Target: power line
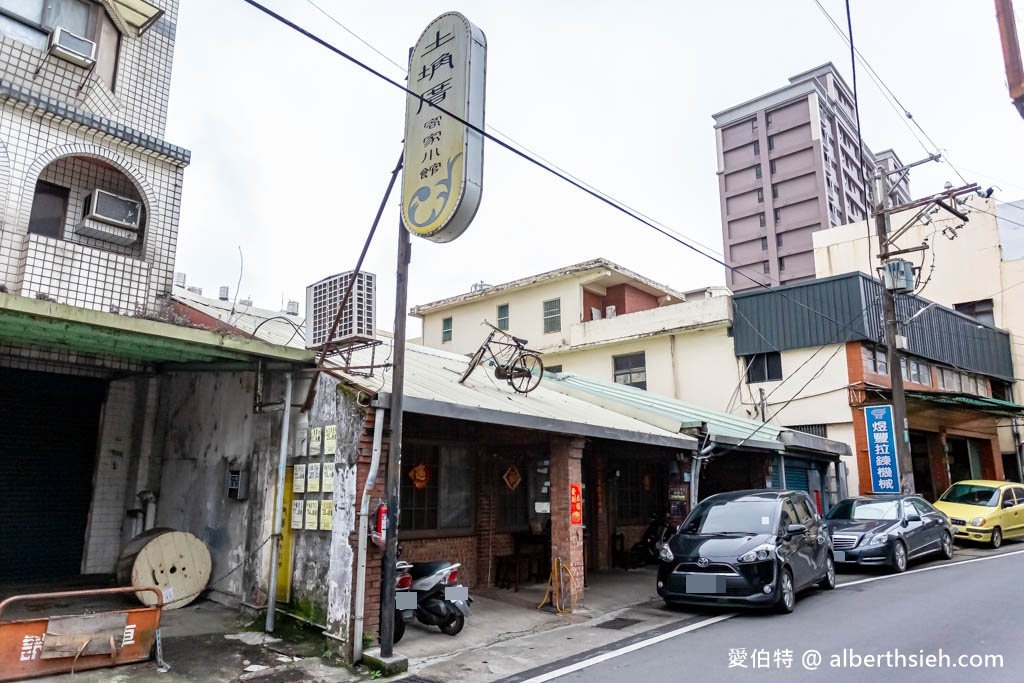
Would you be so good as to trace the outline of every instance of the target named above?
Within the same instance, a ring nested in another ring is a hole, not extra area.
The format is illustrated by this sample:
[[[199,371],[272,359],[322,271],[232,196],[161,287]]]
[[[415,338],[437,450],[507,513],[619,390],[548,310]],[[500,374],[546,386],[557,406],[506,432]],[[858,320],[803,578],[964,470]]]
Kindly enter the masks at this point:
[[[638,215],[681,237],[685,236],[666,225],[585,181],[515,139],[511,136],[491,124],[485,124],[485,128],[505,138],[511,143],[588,188],[627,208]],[[312,0],[305,0],[332,22],[354,37],[373,51],[393,65],[404,74],[407,69],[375,47],[318,5]],[[724,253],[716,248],[698,241],[689,236],[684,238],[712,253],[724,256]]]
[[[409,89],[403,84],[391,78],[311,32],[254,0],[241,0],[332,52],[405,93],[421,100],[468,128],[524,160],[551,174],[622,213],[700,255],[745,278],[755,285],[817,315],[830,322],[842,326],[840,322],[813,308],[788,296],[783,292],[758,281],[739,268],[729,265],[723,260],[700,250],[687,238],[680,237],[676,232],[662,227],[597,191],[586,187],[578,181],[488,132],[476,125],[436,104],[426,102],[421,95]]]
[[[851,50],[859,59],[876,85],[882,93],[884,99],[897,109],[897,113],[902,113],[901,118],[912,134],[928,155],[940,151],[939,147],[889,87],[860,51],[853,47],[851,38],[846,35],[819,0],[813,0],[845,42],[851,44]],[[942,156],[965,185],[970,184],[948,158],[948,153]],[[932,149],[929,149],[913,130],[911,124],[918,130],[931,145]]]

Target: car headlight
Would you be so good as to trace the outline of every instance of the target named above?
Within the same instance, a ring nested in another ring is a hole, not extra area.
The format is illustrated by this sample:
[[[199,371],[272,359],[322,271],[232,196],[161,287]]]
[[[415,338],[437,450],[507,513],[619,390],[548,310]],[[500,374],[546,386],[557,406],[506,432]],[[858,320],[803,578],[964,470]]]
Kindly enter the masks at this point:
[[[873,536],[869,542],[870,545],[879,545],[887,543],[889,540],[889,535],[884,533]]]
[[[986,521],[984,517],[976,517],[970,520],[970,526],[984,526]]]
[[[666,562],[670,562],[674,560],[674,556],[669,547],[669,543],[665,543],[661,545],[658,554],[660,560]]]
[[[764,561],[771,559],[775,557],[775,547],[769,544],[764,544],[742,555],[738,559],[739,562],[744,563]]]

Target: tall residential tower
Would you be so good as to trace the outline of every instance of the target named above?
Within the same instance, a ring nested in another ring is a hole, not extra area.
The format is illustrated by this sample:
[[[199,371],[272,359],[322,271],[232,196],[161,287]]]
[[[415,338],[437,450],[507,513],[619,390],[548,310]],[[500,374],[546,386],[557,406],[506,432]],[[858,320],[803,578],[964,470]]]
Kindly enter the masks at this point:
[[[725,282],[735,292],[760,285],[776,285],[815,278],[812,232],[869,218],[871,208],[869,190],[875,166],[882,166],[887,172],[903,166],[892,149],[874,155],[865,143],[860,154],[853,93],[831,62],[788,79],[791,84],[713,115],[716,134],[724,255],[730,269]],[[892,200],[896,205],[909,200],[909,181],[904,177],[895,187]]]

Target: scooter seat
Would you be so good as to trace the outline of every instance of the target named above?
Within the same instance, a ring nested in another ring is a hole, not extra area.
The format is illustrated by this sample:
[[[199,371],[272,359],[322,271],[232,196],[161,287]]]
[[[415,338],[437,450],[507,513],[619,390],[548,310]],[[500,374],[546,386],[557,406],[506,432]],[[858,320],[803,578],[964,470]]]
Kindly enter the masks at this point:
[[[413,580],[416,580],[430,575],[452,564],[450,561],[432,561],[430,562],[415,562],[410,570],[410,574]]]

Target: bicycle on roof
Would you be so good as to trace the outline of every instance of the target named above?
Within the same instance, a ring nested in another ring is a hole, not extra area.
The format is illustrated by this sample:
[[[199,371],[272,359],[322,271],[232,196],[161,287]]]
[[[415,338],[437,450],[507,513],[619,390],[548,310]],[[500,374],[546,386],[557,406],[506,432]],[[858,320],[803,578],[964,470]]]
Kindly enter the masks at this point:
[[[543,375],[543,362],[536,352],[526,348],[527,340],[516,337],[485,321],[481,324],[488,326],[492,330],[472,358],[458,381],[462,384],[487,355],[494,370],[495,378],[505,380],[516,392],[525,394],[538,387]]]

